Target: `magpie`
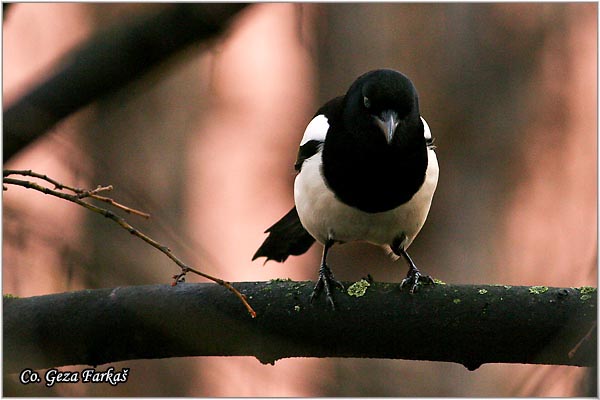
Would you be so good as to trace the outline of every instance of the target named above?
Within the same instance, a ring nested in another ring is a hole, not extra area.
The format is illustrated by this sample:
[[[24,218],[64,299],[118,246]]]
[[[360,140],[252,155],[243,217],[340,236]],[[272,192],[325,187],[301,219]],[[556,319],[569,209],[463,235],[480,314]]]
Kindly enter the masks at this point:
[[[344,290],[343,284],[336,279],[327,263],[328,252],[333,245],[354,241],[365,241],[385,247],[394,258],[404,258],[408,265],[408,272],[399,287],[408,287],[413,294],[419,282],[433,283],[432,278],[420,272],[406,250],[419,232],[426,220],[437,184],[439,171],[430,128],[420,113],[417,91],[410,79],[400,72],[388,68],[368,72],[358,77],[345,94],[329,101],[318,110],[308,125],[301,141],[295,165],[296,175],[294,186],[295,207],[264,232],[270,234],[254,255],[252,261],[259,257],[283,263],[290,255],[304,254],[316,240],[324,245],[318,279],[311,296],[311,301],[324,289],[329,303],[335,310],[332,289],[336,286]]]

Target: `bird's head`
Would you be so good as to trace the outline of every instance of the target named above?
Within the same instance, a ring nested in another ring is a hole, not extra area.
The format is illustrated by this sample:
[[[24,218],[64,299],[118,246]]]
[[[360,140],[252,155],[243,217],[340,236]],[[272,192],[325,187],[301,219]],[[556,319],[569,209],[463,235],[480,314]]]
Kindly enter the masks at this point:
[[[403,140],[401,136],[416,134],[420,131],[422,136],[423,127],[420,122],[420,118],[417,92],[409,78],[397,71],[386,69],[381,69],[365,73],[356,80],[350,88],[346,96],[347,100],[345,111],[349,123],[354,124],[358,127],[371,126],[380,131],[388,144]]]

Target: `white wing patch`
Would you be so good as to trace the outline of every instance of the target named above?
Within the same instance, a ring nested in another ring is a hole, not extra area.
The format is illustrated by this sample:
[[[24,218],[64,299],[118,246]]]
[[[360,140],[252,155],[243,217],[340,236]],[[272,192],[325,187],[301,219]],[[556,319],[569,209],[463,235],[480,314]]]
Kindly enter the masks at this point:
[[[429,126],[423,117],[420,117],[424,126],[424,136],[426,140],[431,140],[432,136]]]
[[[306,128],[302,139],[300,145],[301,146],[310,141],[313,140],[324,142],[329,128],[328,119],[322,113],[313,118]]]

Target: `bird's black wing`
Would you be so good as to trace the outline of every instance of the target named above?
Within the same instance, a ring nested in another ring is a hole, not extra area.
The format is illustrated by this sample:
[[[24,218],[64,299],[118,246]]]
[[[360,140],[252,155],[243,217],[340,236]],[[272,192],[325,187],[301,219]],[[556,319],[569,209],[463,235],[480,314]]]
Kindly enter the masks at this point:
[[[297,157],[294,167],[297,172],[300,172],[303,164],[305,160],[311,157],[317,153],[322,147],[323,143],[322,141],[315,140],[311,140],[300,146]]]
[[[433,143],[435,142],[435,138],[429,138],[427,139],[426,140],[426,144],[428,148],[429,149],[433,150],[437,148],[437,146]]]
[[[283,262],[291,255],[299,255],[305,253],[316,240],[305,230],[300,221],[296,208],[294,207],[281,219],[265,231],[269,235],[254,255],[252,260],[261,257],[266,257],[266,261],[273,260],[279,262]]]
[[[299,149],[294,167],[297,172],[300,172],[303,164],[305,160],[311,157],[321,150],[323,145],[323,140],[310,140],[299,147]],[[331,100],[325,104],[317,111],[313,117],[313,119],[319,115],[323,115],[327,118],[328,122],[337,119],[342,108],[344,96],[340,96]],[[323,132],[323,138],[326,136],[327,132]]]
[[[261,257],[265,257],[267,261],[272,260],[280,262],[284,262],[290,255],[300,255],[306,252],[315,241],[315,240],[301,224],[296,208],[294,206],[286,215],[265,231],[265,233],[270,233],[263,243],[253,256],[252,260]],[[320,151],[323,145],[323,140],[309,140],[300,146],[295,166],[296,171],[300,172],[304,161],[316,154]],[[315,114],[313,118],[323,114],[329,121],[338,119],[342,108],[344,96],[340,96],[331,100],[321,107]],[[326,136],[327,132],[323,132],[323,138]]]

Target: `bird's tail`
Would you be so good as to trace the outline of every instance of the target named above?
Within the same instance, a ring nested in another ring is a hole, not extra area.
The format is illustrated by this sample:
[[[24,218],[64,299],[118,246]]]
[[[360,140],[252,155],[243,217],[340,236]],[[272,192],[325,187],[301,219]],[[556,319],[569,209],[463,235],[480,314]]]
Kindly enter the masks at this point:
[[[264,232],[269,234],[269,235],[254,255],[252,260],[261,257],[266,257],[266,261],[272,260],[280,262],[284,262],[290,255],[299,255],[305,253],[316,240],[305,230],[300,221],[296,208],[294,207],[283,217]]]

